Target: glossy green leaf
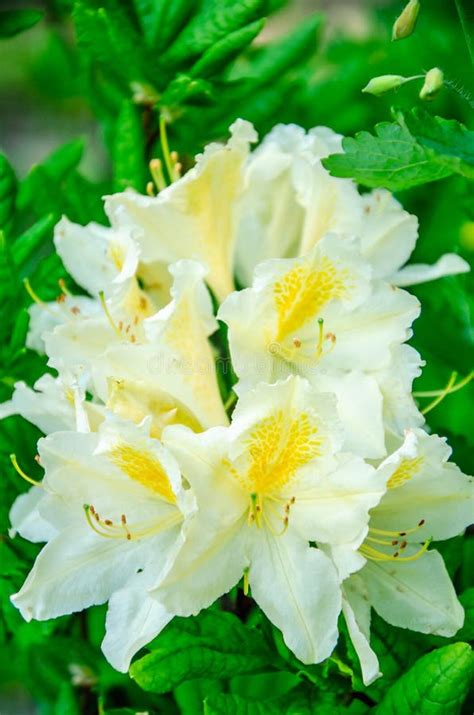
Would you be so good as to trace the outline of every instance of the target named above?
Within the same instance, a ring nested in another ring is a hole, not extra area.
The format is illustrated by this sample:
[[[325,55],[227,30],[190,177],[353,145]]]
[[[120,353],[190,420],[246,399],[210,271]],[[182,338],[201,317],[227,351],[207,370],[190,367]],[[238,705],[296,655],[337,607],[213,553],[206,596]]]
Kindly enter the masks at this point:
[[[190,75],[196,77],[206,77],[222,71],[230,61],[247,47],[261,31],[265,23],[263,18],[231,33],[220,40],[213,46],[209,48],[192,68]]]
[[[194,678],[226,678],[242,673],[257,671],[270,666],[276,660],[258,630],[244,626],[233,614],[213,611],[201,613],[199,617],[192,620],[175,619],[151,646],[152,652],[131,665],[130,676],[144,689],[159,693],[167,692],[182,683]]]
[[[457,643],[436,650],[424,656],[388,690],[384,698],[375,711],[375,715],[445,715],[457,715],[474,677],[474,655],[470,646],[465,643]]]
[[[142,118],[139,109],[130,102],[126,101],[122,106],[115,128],[115,138],[113,150],[114,174],[114,191],[121,191],[129,187],[143,193],[145,189],[147,178],[145,159],[145,137]]]
[[[160,51],[167,47],[175,38],[185,22],[194,9],[193,4],[187,0],[174,0],[171,2],[168,0],[133,0],[135,8],[139,21],[149,45],[156,51]]]
[[[170,65],[179,66],[193,58],[197,57],[224,37],[261,17],[264,13],[266,8],[266,0],[204,0],[199,11],[184,28],[162,58],[162,64],[166,67]]]
[[[15,174],[9,162],[5,156],[0,153],[0,228],[7,236],[10,232],[13,224],[13,219],[15,208],[15,201],[17,186]]]

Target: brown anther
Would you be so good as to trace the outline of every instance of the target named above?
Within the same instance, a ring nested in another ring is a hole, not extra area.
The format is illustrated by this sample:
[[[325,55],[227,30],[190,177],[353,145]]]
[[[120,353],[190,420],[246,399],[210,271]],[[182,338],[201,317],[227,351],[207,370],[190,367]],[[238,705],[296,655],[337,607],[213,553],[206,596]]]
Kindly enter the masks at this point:
[[[394,546],[398,545],[399,541],[398,543],[398,540],[393,540],[391,543],[392,546]]]
[[[56,298],[56,302],[58,303],[62,303],[65,301],[66,297],[64,293],[60,293]]]
[[[293,338],[293,344],[295,348],[300,348],[301,346],[301,340],[297,338]]]
[[[94,515],[97,521],[100,522],[100,516],[98,512],[95,512]]]
[[[366,214],[369,214],[371,210],[371,207],[369,206],[365,206],[364,210]]]
[[[125,330],[125,333],[128,334],[131,328],[131,326],[132,325],[128,324]]]
[[[130,337],[131,342],[134,343],[136,342],[136,336],[132,334]]]
[[[261,511],[261,508],[258,504],[256,507],[256,511],[259,512]]]
[[[80,311],[79,307],[75,306],[71,307],[71,313],[75,314],[73,315],[77,315],[81,312]]]
[[[418,524],[419,527],[423,526],[425,523],[425,519],[422,519]]]
[[[334,333],[330,332],[328,332],[325,337],[326,340],[330,340],[333,344],[336,340],[336,337]]]
[[[95,510],[92,504],[91,506],[90,504],[89,508],[90,512],[94,515],[95,514]]]
[[[147,301],[145,297],[143,296],[141,296],[139,300],[139,305],[142,310],[144,310],[147,306]]]
[[[399,536],[404,537],[402,536],[406,536],[406,532],[399,532]]]
[[[290,504],[293,505],[295,503],[296,499],[295,495],[294,497],[293,495],[290,500]]]
[[[104,523],[108,526],[112,526],[113,524],[113,523],[110,519],[106,519]]]
[[[127,540],[131,540],[131,534],[129,533],[128,532],[126,536]]]
[[[123,525],[127,525],[125,524],[127,523],[125,514],[122,514],[121,517],[121,522]]]
[[[287,527],[289,523],[289,519],[287,515],[284,519],[284,526]]]
[[[407,541],[403,541],[400,546],[400,550],[401,548],[402,550],[406,548],[408,544],[408,542]]]
[[[285,512],[288,513],[289,513],[290,509],[290,504],[286,504],[285,507]]]
[[[123,322],[121,319],[118,323],[118,327],[119,331],[122,331],[123,327]]]
[[[133,321],[134,325],[137,325],[139,321],[139,316],[137,315],[136,314]]]
[[[393,558],[397,558],[399,556],[399,552],[395,552],[393,555]]]

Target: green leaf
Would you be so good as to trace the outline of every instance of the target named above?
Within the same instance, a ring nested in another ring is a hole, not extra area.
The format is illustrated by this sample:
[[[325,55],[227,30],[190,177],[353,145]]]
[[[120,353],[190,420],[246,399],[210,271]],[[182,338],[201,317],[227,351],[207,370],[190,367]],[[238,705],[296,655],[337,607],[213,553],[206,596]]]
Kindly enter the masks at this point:
[[[115,128],[115,140],[112,153],[114,170],[114,191],[121,191],[129,187],[141,192],[145,190],[147,175],[145,166],[145,137],[141,114],[138,108],[128,101],[124,101]]]
[[[381,123],[375,126],[375,135],[365,132],[360,132],[353,138],[344,138],[343,143],[344,153],[333,155],[323,160],[323,164],[334,176],[346,178],[351,177],[363,185],[371,187],[381,186],[395,192],[442,179],[456,172],[469,177],[474,177],[474,134],[457,121],[434,117],[424,112],[415,111],[407,114],[397,113],[397,123]]]
[[[55,214],[48,214],[40,219],[16,239],[12,246],[12,253],[15,264],[20,268],[44,242],[50,237],[56,221]]]
[[[3,38],[11,37],[24,31],[32,27],[36,24],[43,18],[44,14],[42,11],[34,9],[24,8],[26,9],[8,10],[4,10],[0,11],[0,37]]]
[[[94,65],[98,65],[104,68],[109,76],[119,81],[124,87],[128,87],[129,83],[135,81],[141,81],[146,79],[146,61],[141,38],[129,20],[125,7],[119,2],[111,1],[100,7],[92,0],[81,0],[74,5],[74,18],[78,45]]]
[[[193,678],[227,678],[239,674],[257,671],[274,663],[275,658],[258,630],[244,626],[233,614],[217,611],[204,611],[197,619],[175,619],[150,646],[152,652],[134,663],[130,669],[130,675],[143,689],[158,693],[164,693]]]
[[[463,627],[456,635],[456,639],[468,642],[470,641],[474,641],[474,587],[468,589],[462,593],[459,599],[465,610],[465,619]]]
[[[0,322],[0,333],[3,334],[8,327],[10,320],[8,313],[11,302],[16,292],[15,271],[11,254],[11,250],[4,233],[0,230],[0,297],[2,301],[2,319]]]
[[[13,219],[15,208],[15,201],[17,186],[15,174],[7,158],[2,154],[0,154],[0,228],[7,236],[10,232],[13,224]]]
[[[204,715],[281,715],[282,711],[278,705],[270,703],[272,701],[263,702],[251,701],[237,695],[223,694],[218,694],[207,698],[204,702]]]
[[[265,23],[265,19],[263,18],[231,33],[209,48],[192,68],[190,74],[194,77],[206,77],[222,71],[230,61],[247,47],[261,31]]]
[[[333,176],[354,179],[359,183],[369,187],[384,187],[392,191],[397,191],[445,178],[452,173],[451,167],[439,162],[433,152],[419,144],[407,129],[397,124],[383,122],[375,126],[375,136],[365,131],[356,134],[355,138],[346,137],[343,141],[344,154],[336,154],[323,159],[323,164]]]
[[[162,58],[163,67],[176,66],[181,66],[187,61],[200,55],[224,37],[261,17],[265,11],[266,5],[266,0],[204,0],[201,9],[184,28]]]
[[[448,164],[452,164],[452,171],[463,174],[468,177],[474,178],[474,132],[469,130],[456,120],[449,120],[433,116],[426,112],[418,109],[400,116],[400,123],[405,124],[412,136],[416,138],[419,144],[431,150]]]
[[[251,60],[250,65],[250,72],[246,71],[241,79],[252,79],[252,88],[265,84],[279,77],[284,73],[295,66],[307,57],[315,52],[318,45],[320,32],[324,23],[323,15],[316,14],[311,17],[306,18],[304,22],[293,32],[279,41],[257,50]]]
[[[376,715],[435,715],[457,715],[465,698],[474,675],[474,656],[470,646],[465,643],[457,643],[436,650],[424,656],[388,690],[383,700],[376,709]]]
[[[133,0],[137,14],[148,44],[156,51],[160,51],[167,47],[177,34],[193,10],[193,4],[186,0],[174,0],[171,2],[168,0]]]

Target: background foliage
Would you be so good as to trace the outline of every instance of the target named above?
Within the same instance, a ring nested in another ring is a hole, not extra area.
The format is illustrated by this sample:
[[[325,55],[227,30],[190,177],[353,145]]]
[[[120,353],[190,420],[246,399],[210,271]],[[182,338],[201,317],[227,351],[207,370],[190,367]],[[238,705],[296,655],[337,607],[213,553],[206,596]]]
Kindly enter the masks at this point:
[[[57,112],[63,125],[78,118],[90,128],[88,146],[79,138],[58,146],[23,176],[17,176],[8,157],[0,154],[0,281],[1,319],[0,400],[7,400],[17,379],[33,383],[45,370],[45,359],[24,348],[30,299],[22,283],[26,276],[42,299],[54,299],[65,270],[52,249],[52,227],[63,213],[76,222],[105,221],[100,196],[129,185],[143,192],[149,177],[148,160],[160,155],[159,115],[167,117],[170,140],[187,167],[206,142],[224,137],[236,115],[253,121],[262,137],[276,122],[294,122],[307,127],[322,124],[357,138],[346,143],[347,155],[328,160],[327,167],[338,176],[352,176],[364,186],[382,185],[399,193],[404,206],[420,217],[421,236],[413,259],[432,263],[442,252],[455,251],[472,261],[474,249],[474,135],[457,122],[473,130],[472,11],[465,0],[423,2],[416,33],[404,42],[390,43],[391,24],[403,5],[395,1],[364,17],[365,31],[357,36],[328,26],[323,15],[313,14],[278,38],[258,37],[267,18],[286,4],[281,0],[49,0],[44,9],[0,10],[1,93],[8,97],[12,92],[32,112]],[[19,713],[25,690],[43,715],[166,713],[221,715],[309,714],[446,715],[472,712],[473,655],[467,643],[474,635],[474,541],[468,534],[440,545],[466,611],[466,624],[453,640],[396,630],[374,615],[373,640],[385,676],[367,689],[362,685],[357,659],[343,630],[335,655],[321,666],[303,666],[285,649],[280,636],[238,588],[196,619],[176,619],[136,660],[128,677],[111,670],[98,649],[104,630],[104,608],[44,623],[24,623],[7,598],[22,582],[37,552],[37,546],[8,536],[8,511],[16,495],[25,488],[11,467],[8,454],[15,452],[24,464],[33,465],[38,431],[21,418],[9,418],[0,424],[0,641],[0,710],[2,714]],[[466,376],[474,362],[472,276],[450,277],[415,290],[424,307],[412,341],[428,363],[414,390],[432,390],[446,385],[452,371]],[[427,416],[430,428],[447,436],[461,469],[469,472],[474,438],[472,418],[474,383],[450,396]],[[434,66],[443,68],[447,85],[429,106],[418,99],[419,86],[414,83],[380,99],[359,92],[372,77],[388,73],[415,75]],[[412,163],[422,156],[423,163],[415,170]]]

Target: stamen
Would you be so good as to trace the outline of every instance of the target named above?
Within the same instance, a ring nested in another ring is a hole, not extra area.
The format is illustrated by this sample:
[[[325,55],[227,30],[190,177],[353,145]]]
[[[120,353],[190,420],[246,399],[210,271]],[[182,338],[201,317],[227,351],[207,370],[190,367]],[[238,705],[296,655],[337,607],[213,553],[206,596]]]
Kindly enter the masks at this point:
[[[294,337],[293,340],[293,344],[295,348],[299,349],[301,346],[301,340],[298,338]]]
[[[444,390],[440,394],[440,395],[427,405],[421,412],[424,416],[425,415],[435,408],[439,404],[440,404],[450,392],[457,378],[457,373],[453,372]]]
[[[31,484],[38,487],[43,487],[42,483],[34,479],[29,476],[23,471],[19,465],[15,454],[10,454],[10,459],[15,470],[22,478]]]
[[[84,510],[87,522],[91,529],[97,534],[105,538],[133,540],[151,536],[172,527],[182,521],[182,514],[177,510],[168,517],[162,520],[140,528],[129,529],[126,515],[122,514],[120,520],[120,524],[116,524],[110,519],[101,519],[98,513],[92,505],[84,504]]]
[[[57,320],[57,315],[36,293],[33,289],[28,279],[29,278],[24,278],[23,283],[26,290],[34,302],[38,305],[44,310],[50,314]]]
[[[58,280],[58,284],[60,288],[60,289],[64,295],[65,296],[70,296],[72,295],[70,291],[69,291],[63,278],[62,278]]]
[[[121,337],[121,332],[119,327],[115,323],[111,315],[106,302],[105,298],[104,291],[99,291],[99,299],[107,319],[110,325],[114,331],[117,335],[117,336]]]
[[[245,596],[247,596],[249,591],[249,580],[248,575],[249,571],[248,567],[244,569],[243,576],[243,592]]]
[[[161,114],[159,120],[159,125],[160,139],[163,156],[168,175],[171,183],[173,182],[174,174],[173,168],[173,163],[170,152],[169,147],[167,135],[166,122],[165,118],[163,114]]]
[[[448,394],[451,394],[465,387],[474,377],[474,369],[464,378],[460,382],[456,384],[450,389]],[[414,391],[413,394],[414,397],[437,397],[441,395],[445,394],[446,388],[440,390],[422,391]]]
[[[153,181],[149,181],[146,185],[146,191],[147,195],[151,197],[155,197],[155,194]]]
[[[149,166],[150,172],[157,188],[160,191],[166,188],[166,182],[164,176],[162,164],[161,160],[157,158],[153,158],[150,162]]]

